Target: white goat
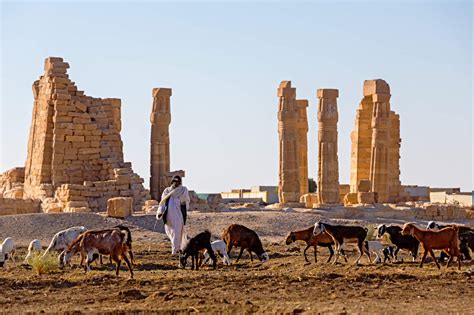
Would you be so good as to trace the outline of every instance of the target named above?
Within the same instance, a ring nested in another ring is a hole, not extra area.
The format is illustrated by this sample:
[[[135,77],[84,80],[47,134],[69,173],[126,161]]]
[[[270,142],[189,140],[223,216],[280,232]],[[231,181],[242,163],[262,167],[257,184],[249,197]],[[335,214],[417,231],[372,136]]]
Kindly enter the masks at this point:
[[[213,250],[217,257],[221,255],[223,257],[223,261],[225,265],[230,266],[231,264],[230,259],[226,250],[226,243],[221,240],[218,240],[211,242],[211,245]],[[209,261],[209,264],[212,263],[209,259],[210,259],[210,257],[207,251],[207,249],[204,253],[204,256],[203,263],[207,263],[205,262]]]
[[[0,267],[3,267],[5,263],[9,260],[11,260],[14,264],[15,260],[15,257],[14,259],[15,253],[15,245],[13,240],[11,237],[7,237],[0,246],[0,258],[1,256],[0,263]]]
[[[64,252],[73,241],[81,234],[88,230],[82,226],[75,226],[77,227],[72,227],[65,230],[59,232],[54,235],[48,247],[44,253],[42,257],[44,257],[52,251],[60,252],[58,259],[59,265],[62,266],[63,264],[63,260]]]
[[[42,247],[41,242],[37,239],[33,239],[35,240],[31,241],[28,247],[28,253],[24,260],[24,263],[28,264],[32,256],[36,253],[40,253],[42,249]]]

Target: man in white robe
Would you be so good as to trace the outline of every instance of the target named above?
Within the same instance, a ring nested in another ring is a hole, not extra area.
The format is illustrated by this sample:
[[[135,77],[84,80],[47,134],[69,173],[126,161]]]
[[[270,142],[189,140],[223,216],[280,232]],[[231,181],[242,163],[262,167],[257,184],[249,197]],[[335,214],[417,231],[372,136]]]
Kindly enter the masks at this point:
[[[171,186],[165,189],[162,195],[162,199],[159,205],[156,217],[158,219],[163,219],[164,223],[165,231],[172,244],[172,255],[175,255],[183,250],[187,240],[185,225],[186,221],[187,212],[189,208],[190,200],[188,189],[184,186],[182,186],[181,177],[179,176],[174,176],[172,180]]]

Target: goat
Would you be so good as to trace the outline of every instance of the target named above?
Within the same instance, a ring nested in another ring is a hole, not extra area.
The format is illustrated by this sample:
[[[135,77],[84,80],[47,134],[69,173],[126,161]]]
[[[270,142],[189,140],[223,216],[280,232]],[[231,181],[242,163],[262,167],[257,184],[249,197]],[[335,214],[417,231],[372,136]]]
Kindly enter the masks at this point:
[[[394,225],[387,226],[385,225],[378,226],[378,230],[377,234],[380,239],[386,232],[389,236],[391,242],[396,246],[394,253],[395,260],[399,260],[398,259],[397,255],[400,249],[408,250],[413,258],[413,262],[417,258],[419,246],[419,241],[414,237],[410,235],[401,235],[402,228],[398,226]]]
[[[31,241],[28,247],[28,253],[24,260],[24,264],[28,264],[32,256],[36,253],[40,253],[42,249],[42,247],[41,242],[37,239],[35,239]]]
[[[133,271],[130,261],[126,254],[131,252],[129,247],[131,243],[131,235],[129,232],[117,228],[85,231],[76,238],[64,253],[64,264],[69,263],[71,258],[77,253],[80,253],[82,259],[87,258],[84,268],[85,272],[90,271],[90,264],[97,258],[97,254],[106,255],[111,255],[112,260],[116,262],[116,276],[118,276],[122,259],[124,260],[130,273],[130,277],[133,278]]]
[[[306,262],[309,263],[309,260],[307,259],[306,252],[312,245],[314,249],[314,256],[316,264],[317,262],[317,246],[327,247],[329,249],[330,255],[326,263],[330,261],[333,256],[334,252],[332,246],[334,243],[333,239],[326,233],[321,233],[317,235],[314,235],[313,232],[314,227],[312,226],[306,229],[294,231],[289,232],[286,239],[286,246],[294,242],[299,240],[304,241],[307,245],[303,252],[304,256]],[[347,260],[343,251],[343,249],[341,249],[343,257]]]
[[[405,223],[402,229],[402,235],[411,235],[418,239],[423,246],[424,252],[420,264],[420,269],[423,265],[423,262],[428,252],[434,260],[439,270],[440,266],[433,253],[433,249],[440,249],[445,251],[450,256],[447,263],[447,268],[453,259],[453,257],[457,257],[458,261],[458,269],[461,269],[461,255],[459,249],[458,230],[458,226],[447,227],[438,231],[428,230],[423,230],[418,228],[412,223]]]
[[[216,254],[222,257],[225,265],[230,266],[231,264],[230,259],[226,250],[226,245],[224,241],[220,240],[216,240],[216,241],[211,242],[211,246],[214,252],[214,254]],[[204,258],[202,263],[206,263],[210,258],[210,256],[207,250],[207,248],[204,253]]]
[[[366,248],[370,253],[375,255],[375,257],[373,261],[373,263],[382,263],[381,255],[382,256],[384,257],[383,263],[394,258],[394,254],[393,256],[394,251],[393,246],[383,245],[380,241],[376,240],[373,241],[366,241],[365,240],[364,245]]]
[[[469,252],[469,249],[474,252],[474,232],[468,232],[459,236],[460,242],[460,250],[462,254],[463,254],[465,259],[470,260],[472,259]]]
[[[76,240],[79,235],[88,230],[83,226],[76,226],[60,231],[54,235],[48,247],[42,256],[43,258],[49,254],[52,251],[60,252],[58,259],[59,265],[62,266],[64,258],[64,251],[71,245],[74,240]]]
[[[439,230],[445,228],[445,227],[454,226],[454,224],[442,225],[437,224],[435,221],[429,221],[426,228],[428,230]],[[465,233],[474,232],[471,228],[465,226],[459,225],[457,225],[459,229],[458,234],[459,240],[461,240],[461,236],[465,234]],[[463,259],[469,260],[471,259],[469,253],[467,249],[464,245],[464,243],[460,244],[460,248],[461,252],[464,256]],[[440,262],[444,262],[447,257],[450,257],[443,251],[442,251],[438,260]],[[466,254],[467,251],[467,256]]]
[[[14,242],[12,238],[11,237],[7,237],[0,246],[0,256],[1,258],[0,263],[0,267],[3,267],[5,263],[9,260],[11,260],[14,264],[15,262],[15,253],[16,247]]]
[[[368,229],[358,226],[352,226],[332,225],[325,223],[320,222],[316,222],[313,230],[313,234],[318,235],[319,233],[326,232],[334,241],[337,253],[333,264],[336,264],[342,248],[345,242],[350,242],[351,240],[357,242],[357,246],[360,254],[355,263],[357,266],[360,259],[364,253],[365,253],[371,263],[370,253],[364,245],[364,241],[367,236]]]
[[[241,257],[244,250],[246,249],[250,256],[251,261],[253,261],[252,252],[254,252],[257,256],[261,262],[265,262],[269,260],[269,255],[265,251],[259,238],[256,232],[242,225],[236,224],[232,224],[223,231],[222,238],[226,244],[227,248],[227,252],[229,256],[233,246],[240,247],[240,252],[236,262],[237,263]]]
[[[200,265],[198,260],[199,256],[199,252],[204,249],[206,249],[213,262],[213,268],[216,269],[217,259],[212,248],[211,241],[210,243],[211,233],[207,230],[200,233],[195,236],[189,240],[180,256],[180,263],[183,269],[186,267],[187,259],[190,255],[192,258],[192,263],[191,270],[194,270],[195,264],[196,262],[196,270],[199,270],[199,265]]]

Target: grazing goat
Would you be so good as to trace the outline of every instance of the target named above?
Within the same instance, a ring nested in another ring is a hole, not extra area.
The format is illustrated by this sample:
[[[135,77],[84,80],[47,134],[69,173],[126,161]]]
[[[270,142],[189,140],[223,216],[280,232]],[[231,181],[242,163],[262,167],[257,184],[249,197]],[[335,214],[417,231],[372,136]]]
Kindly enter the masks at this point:
[[[31,241],[28,247],[28,253],[24,260],[24,264],[28,264],[32,256],[36,253],[40,253],[42,249],[42,247],[41,242],[37,239],[33,239],[35,240]]]
[[[472,259],[469,252],[469,249],[474,252],[474,232],[468,232],[459,236],[460,240],[460,250],[463,255],[464,255],[465,259],[470,260]]]
[[[15,260],[15,257],[14,259],[16,249],[15,244],[12,238],[11,237],[7,237],[0,246],[0,255],[1,259],[0,260],[0,267],[3,267],[5,263],[9,260],[11,260],[14,264]]]
[[[303,252],[305,261],[309,264],[309,260],[307,259],[306,252],[312,245],[314,249],[314,255],[315,261],[317,264],[317,246],[327,247],[329,249],[330,255],[327,261],[328,263],[333,256],[334,252],[332,246],[334,243],[333,239],[326,233],[321,233],[317,235],[313,234],[314,227],[312,226],[307,229],[289,232],[286,239],[286,246],[294,242],[299,240],[304,241],[307,245]],[[343,251],[343,249],[341,249],[343,257],[347,260]]]
[[[252,252],[256,254],[260,261],[265,262],[269,260],[269,255],[265,251],[259,238],[256,232],[242,225],[236,224],[232,224],[223,231],[222,238],[226,244],[227,248],[227,252],[229,256],[233,246],[240,247],[240,252],[236,262],[237,263],[241,257],[244,250],[246,249],[250,256],[251,261],[253,261]]]
[[[418,228],[412,223],[405,223],[402,229],[402,235],[411,235],[418,239],[423,246],[424,252],[420,264],[420,269],[423,265],[424,260],[429,251],[439,270],[440,266],[433,252],[433,249],[440,249],[445,251],[450,256],[447,263],[447,268],[455,256],[458,260],[458,270],[461,266],[461,255],[459,249],[458,230],[458,226],[447,227],[438,231],[428,230],[423,230]]]
[[[88,230],[82,226],[76,226],[60,231],[54,235],[48,247],[45,251],[42,257],[44,258],[46,256],[52,251],[60,252],[58,259],[59,265],[62,266],[63,262],[64,252],[74,240],[76,240],[79,235]]]
[[[84,268],[85,272],[90,271],[90,264],[97,258],[97,254],[106,255],[111,255],[112,260],[116,262],[116,276],[118,276],[122,259],[124,260],[130,273],[130,277],[133,278],[133,271],[130,261],[127,256],[127,253],[130,253],[131,235],[129,232],[115,228],[110,229],[98,230],[89,230],[79,235],[77,239],[73,241],[64,254],[64,264],[67,264],[76,253],[80,253],[82,260],[87,259]]]
[[[230,266],[231,264],[230,259],[226,250],[226,245],[224,241],[220,240],[216,240],[216,241],[211,242],[212,250],[213,248],[214,253],[222,257],[225,265]],[[210,258],[210,256],[207,250],[207,248],[204,253],[204,258],[202,263],[206,263]]]
[[[216,268],[217,260],[215,255],[210,241],[211,233],[207,230],[200,233],[195,236],[189,240],[180,256],[180,263],[183,269],[186,267],[187,259],[190,255],[192,258],[192,263],[191,270],[195,270],[194,269],[196,263],[196,270],[199,270],[199,265],[200,265],[198,260],[200,251],[205,249],[208,253],[212,260],[214,269]]]
[[[402,228],[398,226],[394,225],[387,226],[385,225],[379,225],[377,234],[380,239],[386,232],[389,236],[391,242],[396,246],[394,253],[395,260],[399,260],[398,259],[397,255],[400,249],[408,250],[413,258],[413,262],[417,258],[419,246],[419,241],[414,237],[410,235],[401,235]]]
[[[355,263],[357,266],[360,259],[365,252],[366,255],[371,263],[370,253],[364,245],[364,241],[367,236],[368,229],[358,226],[352,226],[332,225],[325,223],[320,222],[316,222],[314,227],[313,234],[318,235],[319,233],[326,232],[333,240],[335,244],[336,250],[336,256],[333,264],[336,264],[339,256],[341,253],[342,246],[346,243],[353,241],[357,242],[357,246],[360,254]]]

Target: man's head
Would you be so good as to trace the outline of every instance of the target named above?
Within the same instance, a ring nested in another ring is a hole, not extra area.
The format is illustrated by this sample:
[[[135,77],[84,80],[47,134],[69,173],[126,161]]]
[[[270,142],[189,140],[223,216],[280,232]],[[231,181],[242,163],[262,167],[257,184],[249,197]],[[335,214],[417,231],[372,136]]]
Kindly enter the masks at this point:
[[[181,186],[182,182],[182,180],[180,176],[176,175],[174,176],[173,177],[171,183],[172,187],[176,188],[177,187]]]

